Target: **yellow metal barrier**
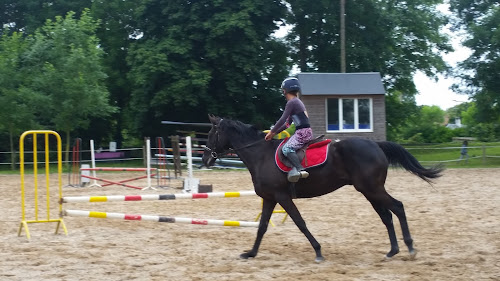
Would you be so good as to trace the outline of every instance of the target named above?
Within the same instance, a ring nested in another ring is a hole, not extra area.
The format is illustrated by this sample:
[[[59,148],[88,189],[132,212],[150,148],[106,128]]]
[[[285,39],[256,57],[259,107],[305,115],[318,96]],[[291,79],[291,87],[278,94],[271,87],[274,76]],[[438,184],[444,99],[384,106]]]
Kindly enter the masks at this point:
[[[283,224],[287,218],[288,216],[287,212],[284,210],[282,206],[278,206],[281,208],[278,210],[273,210],[273,214],[276,213],[283,213],[285,214],[284,218],[283,218],[281,223]],[[260,212],[256,218],[255,221],[258,221],[260,218],[262,214],[262,212]],[[271,218],[269,221],[272,226],[274,227],[276,225],[272,222]],[[261,204],[263,207],[263,200],[262,198],[262,204]]]
[[[28,227],[28,223],[36,223],[57,222],[57,225],[55,233],[57,234],[60,226],[62,228],[67,236],[67,230],[62,217],[62,156],[61,139],[58,133],[50,130],[31,130],[23,133],[20,138],[20,142],[19,146],[20,150],[20,164],[21,186],[21,199],[22,220],[19,227],[18,236],[20,236],[24,227],[27,238],[30,239],[30,233]],[[34,219],[28,220],[26,218],[25,175],[24,148],[25,137],[32,135],[33,147],[33,163],[34,185]],[[57,140],[57,178],[58,182],[59,206],[58,210],[59,214],[59,218],[55,219],[51,219],[50,195],[50,163],[49,136],[51,135],[55,136]],[[46,204],[46,218],[39,219],[38,165],[38,160],[37,139],[38,135],[43,135],[45,143],[45,172],[46,192],[45,196]]]

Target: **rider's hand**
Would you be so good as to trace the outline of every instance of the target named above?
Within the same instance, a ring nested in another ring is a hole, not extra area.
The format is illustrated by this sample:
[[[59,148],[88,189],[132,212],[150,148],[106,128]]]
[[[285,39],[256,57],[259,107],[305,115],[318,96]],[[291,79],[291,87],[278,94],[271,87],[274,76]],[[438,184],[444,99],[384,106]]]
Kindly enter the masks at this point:
[[[276,133],[274,133],[270,131],[266,134],[265,139],[267,141],[268,141],[272,139],[275,134]]]

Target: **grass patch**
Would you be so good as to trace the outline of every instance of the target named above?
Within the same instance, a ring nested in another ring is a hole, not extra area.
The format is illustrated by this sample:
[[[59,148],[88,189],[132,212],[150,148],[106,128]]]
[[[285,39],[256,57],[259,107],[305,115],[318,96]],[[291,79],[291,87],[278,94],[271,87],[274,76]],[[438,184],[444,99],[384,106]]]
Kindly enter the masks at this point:
[[[469,142],[468,149],[469,158],[467,161],[463,160],[459,161],[461,148],[461,143],[453,143],[448,143],[428,145],[405,145],[405,148],[414,156],[426,166],[438,163],[443,163],[446,167],[455,168],[472,168],[495,167],[500,167],[500,142],[491,143]]]

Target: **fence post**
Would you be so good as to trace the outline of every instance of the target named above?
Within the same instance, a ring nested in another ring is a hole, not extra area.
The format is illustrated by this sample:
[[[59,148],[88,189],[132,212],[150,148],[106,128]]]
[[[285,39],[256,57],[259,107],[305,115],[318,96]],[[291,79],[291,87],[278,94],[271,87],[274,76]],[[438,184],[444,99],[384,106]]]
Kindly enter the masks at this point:
[[[180,153],[179,140],[179,136],[171,136],[171,142],[173,151],[174,173],[176,179],[179,176],[177,175],[182,176],[182,171]]]
[[[485,164],[486,164],[486,147],[483,143],[482,148],[482,163]]]

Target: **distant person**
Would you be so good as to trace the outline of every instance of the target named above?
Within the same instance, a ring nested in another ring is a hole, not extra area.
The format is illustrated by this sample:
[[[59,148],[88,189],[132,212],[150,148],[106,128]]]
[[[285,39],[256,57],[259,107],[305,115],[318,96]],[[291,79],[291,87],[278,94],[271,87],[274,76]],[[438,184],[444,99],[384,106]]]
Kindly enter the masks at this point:
[[[465,162],[467,165],[469,157],[468,152],[468,142],[469,141],[465,140],[462,145],[460,155],[461,153],[459,160],[460,161],[465,158]]]

